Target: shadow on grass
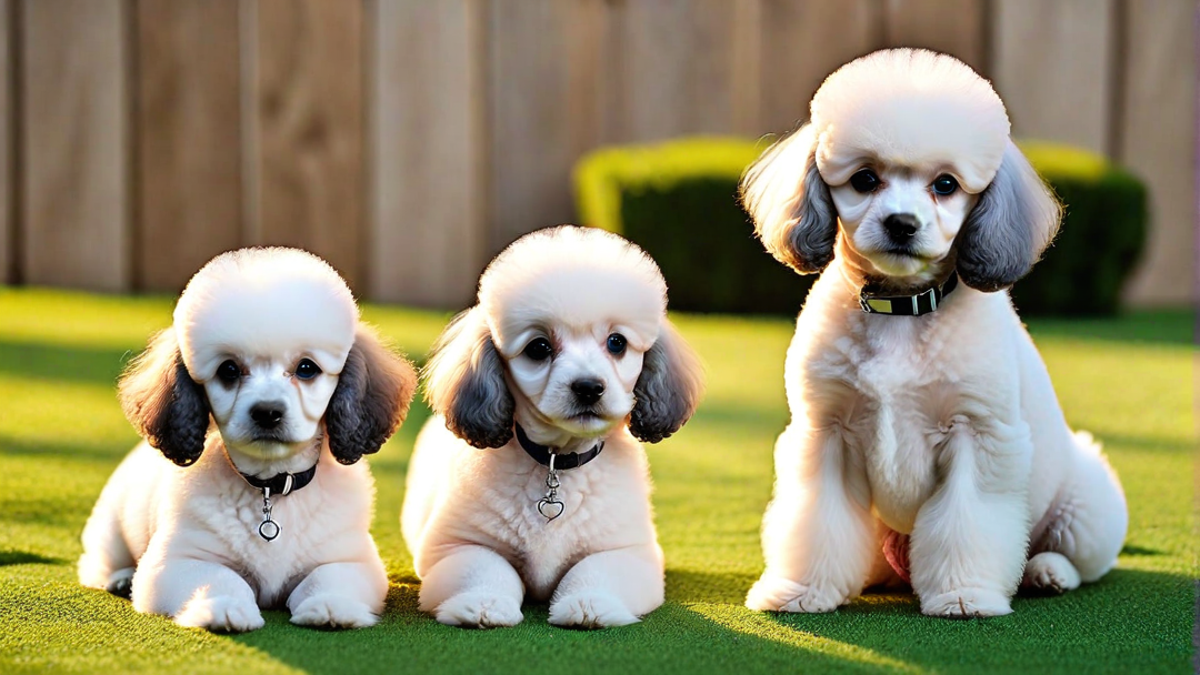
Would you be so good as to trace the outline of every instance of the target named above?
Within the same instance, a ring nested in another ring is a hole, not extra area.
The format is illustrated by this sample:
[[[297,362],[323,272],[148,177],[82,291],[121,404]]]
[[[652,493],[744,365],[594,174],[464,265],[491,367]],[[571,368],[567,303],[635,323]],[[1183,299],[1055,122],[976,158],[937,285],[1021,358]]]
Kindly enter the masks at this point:
[[[6,566],[28,564],[63,564],[65,561],[61,559],[43,556],[32,552],[7,549],[9,550],[0,550],[0,566]]]
[[[1030,332],[1035,339],[1046,337],[1058,337],[1070,339],[1180,345],[1195,346],[1196,326],[1196,313],[1189,309],[1142,311],[1134,312],[1115,317],[1063,319],[1049,318],[1029,318],[1027,324]]]
[[[959,672],[976,670],[1026,672],[1119,672],[1140,669],[1186,668],[1191,658],[1193,581],[1184,575],[1117,569],[1100,582],[1060,597],[1015,599],[1013,615],[959,622],[922,616],[915,596],[903,593],[867,595],[831,614],[803,615],[752,612],[741,606],[742,595],[752,580],[747,574],[668,571],[668,602],[636,625],[597,631],[562,630],[548,625],[546,605],[526,604],[524,623],[510,629],[468,630],[443,626],[417,610],[418,583],[409,575],[394,575],[381,625],[361,631],[317,631],[290,626],[285,612],[268,612],[264,630],[230,639],[262,651],[284,663],[313,674],[403,670],[407,672],[523,672],[547,667],[557,673],[617,671],[662,673],[729,672]]]
[[[89,384],[115,385],[118,376],[137,351],[76,346],[67,346],[44,343],[0,340],[0,374],[40,380]]]

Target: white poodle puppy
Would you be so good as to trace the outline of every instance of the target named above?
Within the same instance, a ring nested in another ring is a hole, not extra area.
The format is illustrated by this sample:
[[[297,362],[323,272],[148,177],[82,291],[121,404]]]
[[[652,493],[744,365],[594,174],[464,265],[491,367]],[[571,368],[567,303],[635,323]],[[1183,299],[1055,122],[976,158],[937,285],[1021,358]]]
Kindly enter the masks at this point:
[[[562,226],[523,236],[495,258],[480,279],[477,305],[459,315],[445,330],[426,369],[427,397],[435,413],[418,437],[409,468],[401,526],[422,583],[419,606],[447,625],[510,626],[521,622],[523,596],[550,601],[550,623],[567,626],[598,627],[629,624],[661,605],[664,595],[663,559],[653,523],[647,458],[637,439],[656,443],[679,429],[691,417],[703,388],[697,360],[666,318],[666,286],[656,264],[638,247],[616,235],[597,229]]]
[[[417,379],[411,365],[382,346],[369,328],[362,324],[352,293],[335,270],[314,255],[294,249],[260,248],[225,253],[213,259],[194,276],[179,299],[173,325],[154,336],[120,381],[120,399],[126,415],[145,439],[115,470],[85,527],[78,571],[83,585],[131,596],[136,611],[170,616],[180,624],[222,631],[249,631],[264,625],[260,609],[287,605],[293,624],[356,628],[376,623],[389,584],[370,531],[375,486],[362,455],[376,452],[404,419]]]
[[[1052,239],[1060,222],[1060,206],[1010,138],[1006,109],[987,81],[949,55],[899,48],[875,53],[846,64],[826,80],[811,102],[811,121],[764,153],[742,180],[743,199],[763,243],[774,256],[800,273],[820,273],[799,317],[786,362],[786,389],[792,420],[775,447],[776,485],[762,531],[766,570],[747,596],[750,609],[796,612],[831,612],[870,585],[898,575],[910,581],[926,615],[956,617],[1003,615],[1019,585],[1058,593],[1098,579],[1114,566],[1126,532],[1127,510],[1120,483],[1089,434],[1068,429],[1043,362],[1013,309],[1006,288],[1026,274]]]

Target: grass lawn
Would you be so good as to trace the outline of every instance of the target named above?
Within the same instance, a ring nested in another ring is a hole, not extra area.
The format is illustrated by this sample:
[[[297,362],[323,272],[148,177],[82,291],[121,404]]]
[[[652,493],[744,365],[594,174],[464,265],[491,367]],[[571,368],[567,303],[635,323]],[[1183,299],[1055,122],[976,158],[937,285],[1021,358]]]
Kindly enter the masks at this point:
[[[1125,485],[1131,512],[1130,534],[1118,568],[1099,583],[1059,598],[1018,598],[1010,617],[959,622],[925,618],[911,595],[870,595],[831,615],[777,615],[748,612],[740,602],[761,568],[757,529],[771,489],[773,440],[787,420],[781,368],[793,325],[789,320],[680,316],[677,324],[708,363],[710,390],[695,419],[674,438],[648,449],[656,482],[657,523],[667,559],[667,604],[637,625],[592,633],[548,627],[546,606],[526,606],[524,623],[516,628],[476,632],[442,626],[416,610],[417,584],[398,526],[407,457],[427,410],[419,404],[396,437],[370,462],[379,488],[374,533],[393,582],[381,625],[352,633],[293,628],[284,612],[268,611],[265,629],[234,637],[178,627],[165,618],[139,615],[124,600],[77,586],[74,568],[82,526],[111,471],[137,440],[114,399],[115,377],[152,331],[169,323],[172,298],[123,298],[0,288],[0,673],[60,672],[285,673],[406,672],[741,672],[851,671],[1190,672],[1197,542],[1193,505],[1194,457],[1192,313],[1143,313],[1103,322],[1034,321],[1031,326],[1071,423],[1101,438]],[[370,306],[364,314],[412,356],[422,356],[448,317],[443,314]]]

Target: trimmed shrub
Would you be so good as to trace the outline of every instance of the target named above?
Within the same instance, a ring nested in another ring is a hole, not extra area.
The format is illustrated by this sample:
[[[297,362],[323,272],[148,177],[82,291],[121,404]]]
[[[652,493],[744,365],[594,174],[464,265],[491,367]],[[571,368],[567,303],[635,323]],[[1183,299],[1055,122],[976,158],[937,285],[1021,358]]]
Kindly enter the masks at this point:
[[[1114,314],[1119,307],[1121,290],[1143,251],[1148,229],[1147,195],[1145,186],[1138,178],[1099,155],[1074,147],[1053,143],[1029,141],[1018,144],[1033,166],[1053,188],[1064,205],[1064,217],[1058,236],[1030,274],[1013,286],[1012,293],[1014,304],[1024,314],[1093,315]]]
[[[795,314],[816,276],[799,276],[772,258],[755,238],[750,220],[737,201],[737,185],[743,171],[772,141],[702,136],[650,145],[612,147],[596,151],[582,158],[575,169],[576,202],[581,223],[614,231],[636,242],[657,260],[670,287],[671,308],[690,311]],[[1068,146],[1032,142],[1021,144],[1028,157],[1066,204],[1064,224],[1056,241],[1030,275],[1013,288],[1014,301],[1024,314],[1112,314],[1118,307],[1120,290],[1142,250],[1146,231],[1146,193],[1140,181],[1096,155]]]

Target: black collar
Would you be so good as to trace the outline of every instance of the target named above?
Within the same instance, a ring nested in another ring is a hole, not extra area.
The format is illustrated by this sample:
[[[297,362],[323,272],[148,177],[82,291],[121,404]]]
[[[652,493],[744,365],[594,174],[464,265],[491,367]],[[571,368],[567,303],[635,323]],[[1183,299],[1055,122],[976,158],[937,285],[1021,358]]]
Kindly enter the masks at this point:
[[[903,316],[918,316],[934,312],[942,303],[945,297],[951,293],[958,284],[958,276],[955,271],[943,284],[934,286],[918,294],[901,296],[886,296],[873,294],[864,289],[860,292],[859,303],[862,311],[867,313]]]
[[[585,452],[561,454],[549,447],[533,442],[519,424],[515,424],[516,435],[520,445],[531,458],[545,466],[550,466],[551,456],[554,455],[554,470],[561,470],[573,469],[584,465],[596,458],[604,448],[604,440],[599,441],[592,449]]]
[[[317,466],[315,463],[311,468],[305,471],[293,474],[289,473],[280,473],[268,479],[263,479],[244,473],[240,474],[248,484],[260,490],[269,489],[269,495],[281,496],[300,490],[309,484],[314,477]]]

